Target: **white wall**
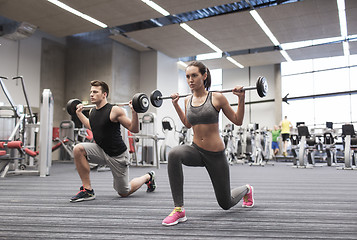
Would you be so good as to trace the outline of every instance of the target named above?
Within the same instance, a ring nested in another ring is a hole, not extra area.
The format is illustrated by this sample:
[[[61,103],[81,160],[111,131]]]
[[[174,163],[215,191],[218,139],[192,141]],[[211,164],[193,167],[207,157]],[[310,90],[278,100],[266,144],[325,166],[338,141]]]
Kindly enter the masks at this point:
[[[139,88],[140,92],[146,93],[150,98],[150,94],[153,90],[157,89],[157,52],[155,51],[150,51],[148,52],[141,52],[140,55],[140,77]],[[149,112],[155,112],[156,114],[156,108],[155,108],[150,105]]]
[[[263,66],[239,69],[239,68],[223,70],[223,88],[228,89],[232,88],[237,85],[242,86],[256,86],[256,81],[259,76],[265,76],[268,82],[269,90],[267,96],[263,98],[260,98],[255,90],[247,91],[245,101],[250,102],[273,99],[275,98],[275,84],[274,65],[266,65],[268,66]],[[276,111],[274,102],[265,102],[267,103],[249,104],[245,104],[245,114],[242,127],[247,127],[248,124],[253,123],[258,123],[260,127],[266,126],[270,128],[274,126],[275,122],[275,111]],[[232,94],[224,94],[230,103],[237,103],[237,97]],[[222,122],[222,128],[230,121],[223,115]],[[233,109],[236,110],[238,106],[233,106]]]
[[[50,38],[63,43],[65,39],[58,39],[50,36],[39,31],[38,31],[30,37],[22,40],[15,41],[0,37],[0,76],[8,77],[9,80],[4,81],[7,88],[15,104],[20,105],[18,104],[25,105],[26,103],[23,93],[21,83],[17,81],[11,81],[12,77],[17,76],[23,76],[27,92],[29,102],[32,107],[39,108],[40,104],[40,84],[41,62],[41,50],[42,38],[45,37]],[[0,101],[9,106],[9,104],[4,94],[0,94]]]
[[[140,91],[145,92],[149,98],[153,90],[159,89],[163,96],[169,96],[173,93],[179,92],[180,93],[187,93],[189,90],[185,78],[185,73],[181,70],[178,69],[177,60],[169,57],[159,52],[145,52],[141,53],[140,82]],[[172,118],[176,126],[176,130],[181,130],[182,124],[170,100],[164,100],[162,106],[158,108],[154,107],[150,104],[149,112],[156,114],[156,131],[159,135],[159,137],[164,137],[164,134],[162,130],[162,119],[166,117]],[[178,144],[178,133],[170,132],[166,143],[169,145],[174,146]],[[183,106],[183,99],[178,102]],[[164,141],[159,141],[159,148],[163,142]]]
[[[13,81],[12,78],[16,76],[23,76],[26,87],[29,102],[32,107],[39,107],[40,74],[41,52],[41,39],[35,36],[19,41],[15,41],[1,38],[0,55],[0,74],[3,76],[8,78],[8,80],[4,80],[5,85],[9,92],[15,105],[25,105],[26,103],[23,93],[21,83],[17,80]],[[5,103],[5,105],[10,105],[3,94],[0,94],[0,101]]]
[[[157,85],[163,96],[169,96],[173,93],[180,92],[179,85],[179,77],[177,64],[177,60],[169,57],[159,52],[158,55],[157,78]],[[162,130],[162,122],[163,118],[167,119],[172,119],[175,126],[171,126],[180,131],[182,124],[174,108],[170,99],[168,99],[163,101],[163,103],[161,107],[157,109],[157,129],[160,136],[164,137],[164,134]],[[174,146],[178,144],[178,135],[173,131],[169,132],[166,140],[166,144],[170,146]],[[184,100],[180,100],[181,105]]]

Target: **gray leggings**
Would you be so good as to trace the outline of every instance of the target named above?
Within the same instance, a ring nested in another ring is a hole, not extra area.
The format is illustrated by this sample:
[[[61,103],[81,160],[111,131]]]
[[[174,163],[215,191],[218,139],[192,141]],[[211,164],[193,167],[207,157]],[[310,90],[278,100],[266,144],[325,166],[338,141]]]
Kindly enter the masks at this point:
[[[228,210],[239,202],[249,190],[246,185],[236,188],[231,191],[230,186],[230,179],[229,166],[224,151],[214,152],[207,151],[199,147],[194,142],[191,146],[187,145],[181,145],[174,148],[169,152],[168,161],[168,173],[170,185],[175,207],[179,207],[183,206],[183,184],[184,180],[182,168],[182,164],[189,166],[198,166],[205,167],[209,174],[215,193],[217,201],[220,207],[225,210]]]

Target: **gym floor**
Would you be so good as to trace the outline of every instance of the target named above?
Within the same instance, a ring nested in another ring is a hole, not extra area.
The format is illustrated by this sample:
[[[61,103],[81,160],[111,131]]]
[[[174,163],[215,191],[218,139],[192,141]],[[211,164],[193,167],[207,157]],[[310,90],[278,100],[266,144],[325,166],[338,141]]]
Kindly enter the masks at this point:
[[[7,177],[0,179],[0,239],[137,239],[226,239],[357,239],[357,171],[338,170],[334,167],[316,167],[312,169],[294,169],[291,164],[279,162],[272,166],[263,167],[243,165],[231,165],[231,187],[238,186],[249,183],[255,187],[255,207],[251,209],[241,208],[241,203],[227,211],[220,209],[216,201],[209,178],[204,168],[184,167],[185,177],[185,207],[188,221],[171,227],[162,226],[161,222],[171,211],[173,207],[167,174],[167,166],[162,164],[160,169],[155,169],[158,187],[154,193],[146,193],[146,185],[128,198],[119,198],[112,188],[112,177],[110,172],[91,171],[92,182],[97,198],[97,200],[70,204],[69,198],[77,193],[81,184],[73,163],[55,162],[51,169],[51,175],[45,178],[24,175]],[[152,168],[130,167],[130,178],[144,174]]]

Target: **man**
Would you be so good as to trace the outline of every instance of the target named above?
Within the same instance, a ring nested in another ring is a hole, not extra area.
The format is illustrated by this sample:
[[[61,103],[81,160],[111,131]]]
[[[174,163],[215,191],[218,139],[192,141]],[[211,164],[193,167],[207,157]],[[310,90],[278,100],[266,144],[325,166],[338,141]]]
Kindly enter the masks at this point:
[[[128,196],[140,188],[143,184],[147,184],[147,192],[153,192],[156,187],[154,170],[140,177],[134,178],[129,182],[128,168],[129,164],[127,148],[122,138],[120,130],[120,125],[122,125],[131,132],[135,133],[139,132],[139,126],[138,115],[134,110],[131,101],[129,103],[132,113],[132,119],[128,118],[122,108],[108,103],[107,98],[109,94],[109,88],[107,84],[102,81],[95,80],[91,82],[90,98],[91,102],[97,106],[90,111],[88,119],[82,112],[83,108],[82,104],[77,105],[76,114],[85,127],[92,130],[95,143],[81,143],[76,145],[73,150],[75,163],[77,171],[82,181],[82,185],[79,192],[69,200],[72,202],[77,202],[95,199],[95,194],[90,182],[90,169],[89,162],[109,166],[113,175],[113,188],[117,191],[120,196],[124,197]]]
[[[283,143],[283,154],[286,158],[287,154],[287,150],[288,140],[290,136],[290,129],[291,129],[293,125],[292,124],[287,118],[287,116],[285,116],[283,120],[280,122],[279,126],[281,130],[281,134]]]

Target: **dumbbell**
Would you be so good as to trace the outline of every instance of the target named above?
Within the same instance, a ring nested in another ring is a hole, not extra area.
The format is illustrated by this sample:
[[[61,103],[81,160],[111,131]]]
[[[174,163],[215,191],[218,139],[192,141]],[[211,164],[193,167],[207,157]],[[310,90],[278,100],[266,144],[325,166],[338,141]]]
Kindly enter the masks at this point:
[[[132,105],[134,109],[137,113],[144,113],[148,110],[149,106],[149,100],[146,94],[142,93],[139,93],[135,94],[132,100]],[[78,99],[73,99],[69,100],[66,107],[67,111],[70,115],[75,115],[76,113],[77,105],[83,103]],[[90,109],[95,107],[97,105],[92,104],[90,105],[84,105],[83,108],[86,109]],[[129,101],[125,103],[117,103],[114,105],[121,106],[125,106],[129,105]]]
[[[250,90],[254,90],[256,89],[258,94],[260,97],[264,97],[267,95],[268,89],[268,84],[266,78],[262,76],[261,76],[257,78],[256,86],[253,86],[243,87],[244,92],[245,91]],[[160,107],[165,99],[171,99],[171,96],[164,96],[164,98],[159,90],[155,90],[151,93],[150,98],[150,100],[153,106],[158,107]],[[209,92],[217,92],[224,93],[231,92],[234,90],[232,89],[227,89],[223,90],[213,90]],[[179,97],[185,97],[192,94],[186,94],[184,95],[179,95]]]

